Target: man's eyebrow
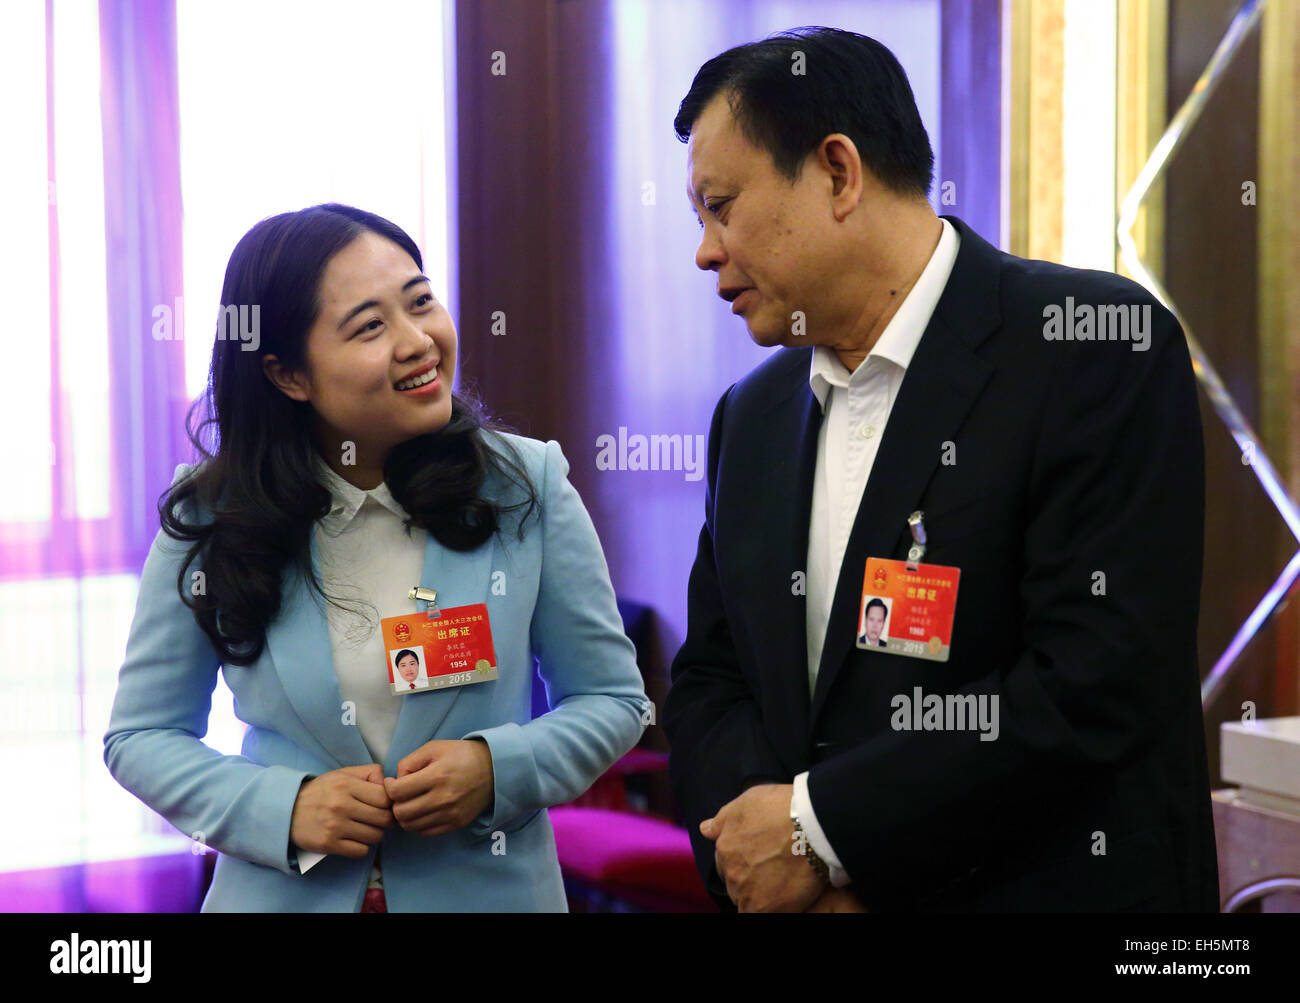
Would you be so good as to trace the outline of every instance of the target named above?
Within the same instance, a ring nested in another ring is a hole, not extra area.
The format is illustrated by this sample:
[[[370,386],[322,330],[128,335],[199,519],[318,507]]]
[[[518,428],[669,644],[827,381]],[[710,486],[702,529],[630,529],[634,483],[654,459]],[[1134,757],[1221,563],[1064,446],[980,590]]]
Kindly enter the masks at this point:
[[[379,306],[379,301],[372,299],[364,302],[354,307],[344,316],[338,325],[338,329],[342,329],[349,321],[362,312],[368,309]],[[405,292],[412,287],[421,283],[431,283],[427,276],[420,274],[408,280],[402,287],[401,292]]]
[[[702,177],[696,187],[702,193],[705,187],[712,183],[712,179],[707,175]],[[694,205],[696,198],[696,194],[688,181],[686,192],[688,196],[688,200]]]

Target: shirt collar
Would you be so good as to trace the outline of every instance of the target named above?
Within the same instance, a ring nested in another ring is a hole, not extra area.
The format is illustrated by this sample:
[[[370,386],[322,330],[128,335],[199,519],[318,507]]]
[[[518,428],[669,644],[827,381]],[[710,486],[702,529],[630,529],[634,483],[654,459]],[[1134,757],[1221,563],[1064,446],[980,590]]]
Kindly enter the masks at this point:
[[[936,307],[949,278],[957,255],[960,239],[955,229],[947,220],[940,218],[942,229],[940,239],[926,266],[862,364],[851,375],[833,350],[825,346],[814,346],[809,375],[809,385],[824,410],[826,396],[831,386],[847,387],[855,380],[863,380],[869,368],[867,363],[874,357],[886,359],[905,371]]]
[[[317,457],[316,469],[322,483],[329,491],[331,496],[331,506],[329,512],[320,521],[322,528],[334,535],[341,533],[351,522],[367,502],[380,505],[405,522],[410,516],[392,496],[385,481],[371,490],[363,490],[350,483]]]

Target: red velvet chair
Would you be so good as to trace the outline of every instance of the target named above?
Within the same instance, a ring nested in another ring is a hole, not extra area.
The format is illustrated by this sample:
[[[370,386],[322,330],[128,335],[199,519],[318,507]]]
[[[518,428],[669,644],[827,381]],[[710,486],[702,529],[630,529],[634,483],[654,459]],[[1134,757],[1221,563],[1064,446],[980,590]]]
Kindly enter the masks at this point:
[[[570,804],[552,807],[550,813],[560,863],[574,912],[583,907],[588,911],[717,912],[717,907],[707,893],[695,865],[688,833],[671,819],[631,808],[627,794],[627,778],[667,772],[667,754],[637,747],[630,751],[599,779],[587,793]]]
[[[560,862],[573,911],[718,911],[696,870],[687,831],[676,823],[675,807],[667,782],[667,757],[663,735],[653,723],[644,734],[640,744],[610,768],[585,794],[568,804],[549,809]],[[636,648],[638,663],[649,697],[660,707],[670,682],[657,644],[653,609],[643,604],[620,598],[618,605],[625,632]],[[547,711],[547,696],[539,678],[535,680],[534,715]]]

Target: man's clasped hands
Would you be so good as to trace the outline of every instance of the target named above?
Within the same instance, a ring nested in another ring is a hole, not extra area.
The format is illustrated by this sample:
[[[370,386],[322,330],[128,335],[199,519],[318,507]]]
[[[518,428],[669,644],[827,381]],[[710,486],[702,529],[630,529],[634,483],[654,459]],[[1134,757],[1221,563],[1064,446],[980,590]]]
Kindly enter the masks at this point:
[[[867,912],[850,888],[836,888],[818,875],[798,848],[790,815],[793,784],[761,784],[749,788],[699,825],[701,834],[715,842],[715,862],[730,897],[741,912]]]

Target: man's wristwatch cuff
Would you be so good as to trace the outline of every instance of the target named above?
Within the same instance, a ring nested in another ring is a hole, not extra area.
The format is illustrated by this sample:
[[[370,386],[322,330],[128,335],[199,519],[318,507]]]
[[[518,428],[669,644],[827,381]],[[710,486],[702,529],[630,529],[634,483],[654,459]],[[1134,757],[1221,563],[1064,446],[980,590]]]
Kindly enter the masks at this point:
[[[853,882],[820,826],[808,792],[808,772],[796,775],[793,784],[790,813],[791,819],[800,821],[807,844],[828,865],[830,883],[837,888],[847,887]]]
[[[802,848],[803,854],[814,871],[825,883],[831,883],[830,865],[817,854],[799,820],[796,816],[793,821],[799,844]]]

